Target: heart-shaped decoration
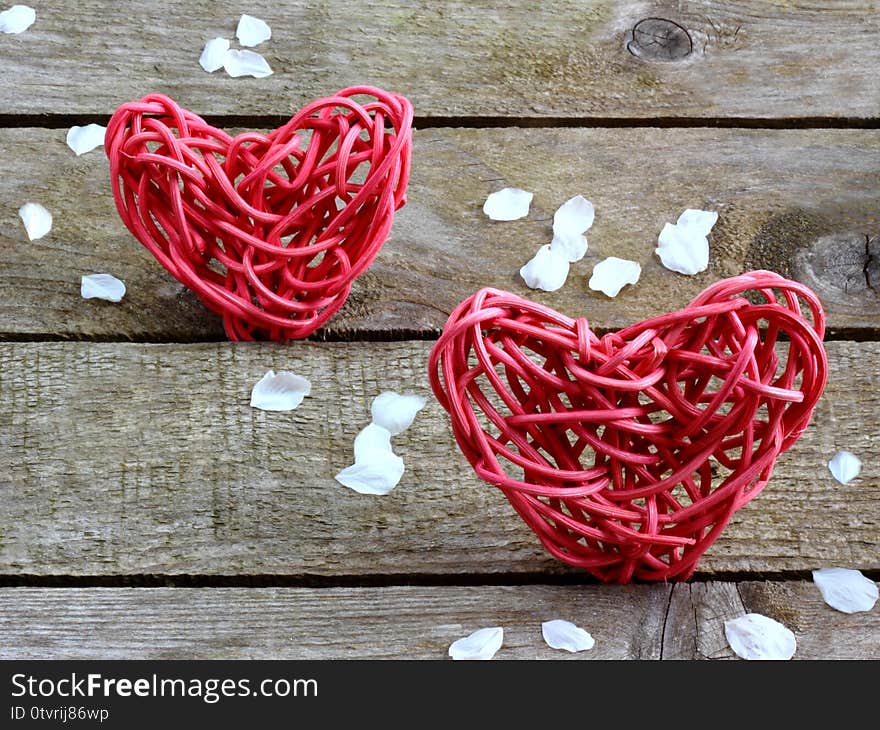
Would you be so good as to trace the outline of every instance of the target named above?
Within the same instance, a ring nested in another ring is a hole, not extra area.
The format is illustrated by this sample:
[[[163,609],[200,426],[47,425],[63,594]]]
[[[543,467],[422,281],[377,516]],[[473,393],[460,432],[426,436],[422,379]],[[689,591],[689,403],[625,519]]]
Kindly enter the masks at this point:
[[[713,543],[735,512],[758,494],[769,481],[776,459],[804,432],[827,378],[827,360],[823,345],[824,315],[818,298],[807,287],[770,272],[758,271],[718,282],[696,297],[688,307],[597,338],[584,319],[571,319],[548,308],[503,291],[483,289],[456,307],[431,353],[429,367],[433,392],[450,415],[455,439],[480,478],[500,488],[515,509],[557,559],[585,569],[604,581],[685,579],[691,576],[701,555]],[[750,291],[758,304],[742,295]]]
[[[206,306],[222,316],[227,335],[232,340],[303,338],[324,324],[344,304],[354,279],[369,266],[389,234],[395,211],[404,205],[410,167],[413,108],[407,98],[370,87],[354,87],[308,104],[283,126],[267,134],[248,132],[232,137],[163,95],[153,94],[119,108],[108,123],[105,140],[116,206],[125,225],[170,273],[199,296]]]

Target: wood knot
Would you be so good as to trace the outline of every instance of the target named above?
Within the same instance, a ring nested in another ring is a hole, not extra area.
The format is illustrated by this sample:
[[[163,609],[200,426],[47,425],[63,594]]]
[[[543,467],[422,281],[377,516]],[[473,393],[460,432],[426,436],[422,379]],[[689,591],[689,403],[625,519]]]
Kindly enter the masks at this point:
[[[799,276],[806,283],[813,283],[825,302],[866,314],[877,314],[880,301],[880,236],[874,236],[857,231],[828,235],[819,238],[809,247],[798,252],[794,259]]]
[[[667,19],[652,17],[638,21],[628,35],[627,49],[634,56],[646,61],[671,62],[679,61],[690,55],[693,49],[692,39],[686,28],[675,22]]]

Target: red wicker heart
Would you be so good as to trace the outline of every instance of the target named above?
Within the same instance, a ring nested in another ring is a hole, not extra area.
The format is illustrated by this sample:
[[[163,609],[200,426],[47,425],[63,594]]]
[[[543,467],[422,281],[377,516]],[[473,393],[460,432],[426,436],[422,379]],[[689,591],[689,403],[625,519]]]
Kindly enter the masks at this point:
[[[231,137],[163,95],[153,94],[118,108],[108,125],[105,141],[117,209],[127,227],[173,276],[195,292],[210,309],[222,315],[227,335],[231,340],[303,338],[324,324],[344,304],[354,279],[369,266],[389,234],[395,211],[404,205],[410,165],[413,107],[406,98],[370,87],[356,87],[308,104],[283,126],[266,135],[250,132]]]
[[[806,428],[827,379],[827,361],[823,346],[824,316],[819,300],[808,288],[764,270],[717,282],[680,311],[656,317],[599,338],[589,329],[586,319],[573,319],[506,292],[485,288],[463,302],[452,313],[429,359],[433,392],[451,416],[454,437],[479,477],[499,488],[556,559],[583,568],[605,581],[686,579],[736,511],[765,488],[778,455],[790,447]],[[743,295],[750,290],[762,302],[754,305]],[[801,300],[807,304],[811,320],[801,312]]]

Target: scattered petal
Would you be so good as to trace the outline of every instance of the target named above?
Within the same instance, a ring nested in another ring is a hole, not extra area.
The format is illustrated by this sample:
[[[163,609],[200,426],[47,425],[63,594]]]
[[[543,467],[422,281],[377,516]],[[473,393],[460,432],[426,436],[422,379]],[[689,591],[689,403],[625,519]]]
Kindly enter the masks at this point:
[[[489,195],[484,203],[483,211],[491,220],[500,221],[510,221],[519,219],[528,215],[530,204],[533,198],[533,193],[515,188],[505,188]]]
[[[587,251],[587,242],[583,235],[592,225],[594,220],[594,205],[579,194],[565,202],[554,214],[553,229],[554,236],[552,246],[566,251],[571,262],[579,261]]]
[[[584,257],[588,248],[588,242],[585,236],[578,235],[573,237],[563,238],[555,235],[552,240],[550,246],[554,251],[557,251],[563,255],[572,263],[579,261]]]
[[[253,51],[230,49],[225,54],[223,60],[223,67],[230,76],[235,78],[245,76],[251,76],[255,78],[264,78],[274,73],[262,55]]]
[[[74,126],[69,129],[66,138],[67,145],[79,156],[93,150],[98,147],[103,145],[106,127],[94,123],[83,126]]]
[[[18,211],[27,233],[29,240],[37,240],[48,234],[51,230],[53,221],[52,216],[44,206],[36,203],[26,203]]]
[[[750,613],[741,617],[725,622],[724,627],[727,640],[734,652],[743,659],[756,660],[789,660],[796,652],[796,639],[793,633],[781,623],[760,614]]]
[[[386,495],[397,486],[404,473],[405,468],[403,460],[392,452],[383,448],[376,448],[370,449],[362,448],[357,455],[355,463],[339,472],[335,477],[339,483],[361,494],[378,495]]]
[[[271,28],[266,22],[260,19],[243,13],[237,26],[236,35],[242,46],[249,47],[256,46],[265,41],[271,39]]]
[[[592,649],[595,643],[593,637],[585,630],[566,620],[557,619],[542,623],[542,634],[545,641],[551,648],[565,650],[572,653]]]
[[[837,610],[848,614],[871,611],[880,596],[877,584],[867,578],[858,570],[838,568],[817,569],[812,572],[814,582],[819,589],[826,603]]]
[[[858,476],[861,470],[862,462],[855,455],[850,452],[845,450],[841,450],[832,457],[827,466],[836,480],[842,484],[847,484]]]
[[[0,32],[8,34],[18,34],[28,29],[36,21],[36,14],[35,10],[27,6],[21,5],[15,5],[0,13]]]
[[[392,452],[391,440],[391,433],[385,428],[374,423],[371,423],[359,432],[354,441],[354,457],[356,463],[365,460],[369,451],[381,450]]]
[[[223,67],[226,55],[230,48],[230,41],[221,37],[217,37],[207,42],[199,59],[200,66],[207,72],[211,73],[218,70]]]
[[[113,302],[120,302],[126,292],[126,288],[124,282],[112,275],[108,274],[93,274],[81,276],[81,296],[85,299],[91,299],[95,298]]]
[[[555,291],[563,286],[567,278],[569,270],[569,259],[565,254],[547,244],[541,247],[533,258],[520,269],[520,274],[527,286],[533,289],[540,289],[546,291]]]
[[[641,267],[637,262],[616,257],[609,257],[595,265],[589,284],[590,289],[603,292],[606,296],[615,297],[626,284],[634,285],[638,282],[641,272]]]
[[[297,408],[310,393],[311,387],[310,381],[303,377],[288,371],[280,371],[277,375],[271,368],[252,388],[250,406],[267,411],[288,411]]]
[[[448,653],[453,660],[491,660],[503,644],[503,627],[493,627],[480,629],[463,638],[457,640],[450,645]]]
[[[407,429],[412,423],[416,415],[426,404],[425,398],[411,394],[400,394],[393,392],[383,392],[372,401],[371,412],[373,423],[389,431],[391,435],[398,435]]]
[[[664,227],[658,239],[658,247],[655,251],[666,268],[687,275],[693,275],[705,270],[708,266],[709,252],[709,246],[707,238],[696,229],[668,223]]]
[[[718,213],[713,211],[707,211],[695,209],[687,209],[678,217],[677,226],[685,227],[697,234],[704,236],[708,236],[712,228],[718,220]]]

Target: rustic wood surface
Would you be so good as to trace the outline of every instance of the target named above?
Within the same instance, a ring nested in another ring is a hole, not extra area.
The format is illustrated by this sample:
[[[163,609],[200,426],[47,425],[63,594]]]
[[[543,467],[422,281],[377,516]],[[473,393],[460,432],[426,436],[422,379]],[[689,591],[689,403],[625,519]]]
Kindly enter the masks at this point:
[[[122,102],[155,91],[167,93],[202,114],[286,114],[307,100],[349,85],[371,83],[409,95],[420,116],[608,118],[638,119],[648,117],[701,118],[876,117],[880,108],[878,75],[880,18],[871,0],[830,0],[809,3],[713,0],[683,3],[666,0],[515,2],[402,2],[398,0],[303,2],[249,1],[246,11],[270,22],[274,38],[258,47],[276,73],[264,80],[230,79],[221,71],[208,75],[197,65],[204,42],[216,36],[233,37],[242,6],[234,2],[153,0],[135,3],[77,2],[46,0],[39,4],[37,23],[22,36],[0,36],[5,73],[17,82],[1,87],[0,106],[5,114],[108,114]]]
[[[730,659],[722,622],[752,610],[782,621],[798,635],[798,658],[880,658],[880,611],[848,616],[828,608],[807,576],[814,567],[842,566],[879,574],[880,399],[875,383],[880,344],[880,13],[874,0],[724,1],[403,2],[399,0],[252,2],[146,0],[136,3],[43,1],[34,27],[20,35],[0,34],[5,83],[0,88],[0,587],[0,658],[445,658],[449,643],[484,625],[506,627],[500,659]],[[432,399],[408,432],[393,441],[408,467],[400,486],[386,498],[356,495],[332,479],[350,461],[353,436],[368,422],[370,399],[386,388],[429,394],[425,369],[430,342],[456,303],[483,285],[508,288],[608,330],[684,304],[707,284],[752,268],[771,268],[813,286],[826,306],[831,333],[829,386],[804,437],[781,458],[769,488],[739,513],[701,562],[697,583],[602,587],[549,558],[498,491],[478,481],[453,443],[446,415]],[[105,120],[120,103],[159,90],[222,126],[266,128],[281,123],[305,101],[363,82],[409,95],[418,114],[409,205],[399,213],[391,237],[338,316],[317,337],[351,342],[235,345],[224,342],[219,322],[143,250],[115,215],[102,151],[76,158],[63,142],[68,125]],[[597,205],[589,252],[559,293],[528,291],[517,271],[550,236],[553,211],[578,192]],[[276,72],[262,81],[204,73],[197,63],[203,43],[214,36],[232,37],[241,10],[268,20],[274,37],[259,47]],[[708,272],[688,278],[664,270],[653,252],[658,232],[687,206],[719,210]],[[314,392],[293,414],[265,413],[247,405],[251,386],[271,366],[310,376]],[[609,254],[638,260],[643,280],[611,301],[586,287],[593,265]],[[594,634],[595,649],[575,656],[547,649],[540,636],[541,620],[570,618]],[[528,219],[493,224],[480,211],[487,194],[509,184],[536,192]],[[80,275],[109,272],[125,279],[129,292],[119,305],[80,299]],[[28,243],[16,211],[27,200],[44,203],[56,217],[53,232]],[[863,456],[863,474],[846,487],[834,482],[824,464],[841,447]]]
[[[332,476],[351,462],[352,439],[368,421],[370,399],[387,389],[428,394],[426,363],[430,342],[352,344],[342,343],[157,345],[105,343],[7,343],[0,346],[0,508],[2,573],[18,575],[233,574],[336,575],[561,572],[497,490],[477,480],[452,439],[447,416],[432,397],[410,430],[393,441],[407,468],[401,484],[388,497],[361,496],[337,484]],[[771,485],[738,515],[700,565],[703,573],[804,571],[829,564],[878,570],[878,464],[870,457],[880,445],[880,422],[874,370],[863,365],[880,357],[880,345],[864,343],[829,342],[830,384],[804,437],[780,459]],[[293,413],[267,413],[249,407],[250,387],[269,369],[291,369],[312,379],[313,394]],[[861,478],[845,487],[834,481],[824,464],[841,447],[862,455],[865,463]]]
[[[357,659],[445,659],[450,642],[484,626],[503,625],[504,643],[496,659],[696,659],[733,657],[724,637],[723,622],[755,609],[787,624],[799,641],[795,659],[880,659],[880,612],[847,616],[825,605],[814,585],[807,582],[713,582],[675,585],[597,586],[456,586],[310,589],[306,588],[120,588],[0,589],[0,658],[142,659],[307,659],[324,658]],[[542,640],[540,622],[563,617],[590,631],[596,642],[592,650],[575,654],[550,649]]]
[[[832,330],[845,334],[874,332],[880,321],[880,170],[880,130],[559,129],[430,129],[415,134],[415,161],[408,205],[398,214],[392,234],[372,267],[356,281],[350,299],[328,327],[330,336],[396,338],[438,332],[456,303],[482,286],[499,286],[543,302],[574,316],[587,316],[595,328],[612,328],[682,306],[713,280],[754,268],[771,268],[812,285],[824,300]],[[110,197],[107,163],[100,149],[77,159],[64,143],[65,130],[0,129],[0,248],[5,252],[0,274],[0,332],[9,337],[60,337],[165,341],[224,338],[219,320],[168,275],[122,225]],[[527,290],[517,271],[551,236],[552,214],[561,203],[578,192],[590,198],[598,209],[586,259],[572,266],[568,284],[556,293]],[[690,278],[665,270],[654,253],[659,230],[688,206],[720,210],[721,217],[712,234],[709,270]],[[612,300],[586,286],[594,264],[610,254],[637,260],[644,266],[641,281]],[[481,211],[487,194],[508,184],[536,191],[530,217],[514,223],[490,222]],[[80,275],[105,271],[123,278],[129,289],[119,305],[80,299]],[[28,244],[16,210],[25,200],[42,201],[56,216],[52,233]],[[868,237],[878,241],[869,251]]]

